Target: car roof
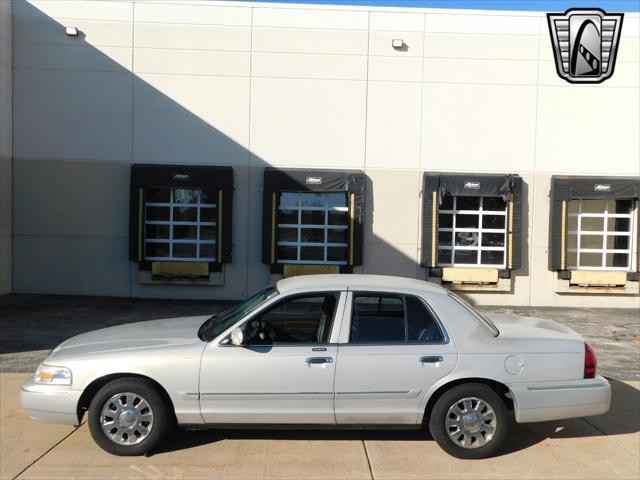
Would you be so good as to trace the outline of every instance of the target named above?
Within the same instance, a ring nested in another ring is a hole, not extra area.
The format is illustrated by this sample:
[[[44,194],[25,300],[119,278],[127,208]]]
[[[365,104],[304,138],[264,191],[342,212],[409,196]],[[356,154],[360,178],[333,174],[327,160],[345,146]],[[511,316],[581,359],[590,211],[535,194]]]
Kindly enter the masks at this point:
[[[430,294],[447,292],[443,287],[426,281],[404,277],[377,275],[353,274],[318,274],[316,275],[303,275],[286,278],[277,282],[276,287],[280,293],[298,292],[308,290],[312,291],[325,290],[358,290],[369,291],[373,290],[390,291],[401,291]]]

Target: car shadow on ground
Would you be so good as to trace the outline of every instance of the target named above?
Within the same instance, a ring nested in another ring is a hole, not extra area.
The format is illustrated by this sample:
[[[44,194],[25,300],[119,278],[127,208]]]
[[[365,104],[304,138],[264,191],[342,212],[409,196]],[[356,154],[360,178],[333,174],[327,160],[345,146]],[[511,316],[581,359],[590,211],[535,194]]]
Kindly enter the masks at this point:
[[[501,453],[506,454],[515,452],[529,447],[548,439],[579,438],[631,434],[640,431],[640,390],[621,381],[609,378],[612,393],[611,408],[606,414],[578,419],[570,419],[536,423],[520,424],[515,423],[512,427],[509,437]]]
[[[537,423],[521,424],[513,423],[506,442],[499,455],[507,455],[530,447],[548,439],[557,439],[629,434],[640,432],[640,391],[626,383],[613,379],[609,379],[612,390],[612,403],[610,411],[605,414],[584,419],[571,419]],[[432,441],[431,437],[426,426],[418,430],[350,430],[308,428],[288,429],[241,429],[229,430],[225,429],[191,430],[176,429],[173,435],[150,455],[162,454],[192,448],[225,440],[241,440],[338,441],[362,440],[369,441]]]

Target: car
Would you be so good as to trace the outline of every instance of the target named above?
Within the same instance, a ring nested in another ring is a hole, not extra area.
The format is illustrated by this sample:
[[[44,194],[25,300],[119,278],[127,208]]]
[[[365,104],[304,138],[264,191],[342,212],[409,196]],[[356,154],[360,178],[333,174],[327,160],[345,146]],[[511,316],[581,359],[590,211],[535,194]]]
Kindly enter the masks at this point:
[[[149,321],[116,326],[78,335],[57,346],[22,387],[21,402],[33,419],[79,425],[88,410],[88,427],[98,446],[115,455],[140,455],[154,449],[175,423],[185,428],[301,425],[318,428],[429,428],[432,437],[448,453],[459,458],[484,458],[496,454],[506,438],[511,422],[536,422],[602,414],[611,406],[609,381],[596,374],[596,359],[592,349],[576,331],[551,320],[505,316],[488,318],[464,300],[443,287],[425,281],[387,276],[335,274],[288,277],[219,315]]]

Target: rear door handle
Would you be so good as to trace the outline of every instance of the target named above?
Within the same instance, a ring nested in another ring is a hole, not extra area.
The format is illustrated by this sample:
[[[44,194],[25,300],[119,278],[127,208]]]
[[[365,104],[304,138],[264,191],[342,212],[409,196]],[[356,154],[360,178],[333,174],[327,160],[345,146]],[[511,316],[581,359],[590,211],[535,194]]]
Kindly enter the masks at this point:
[[[424,357],[420,357],[419,361],[422,363],[439,363],[443,361],[443,357],[441,356],[422,356]]]
[[[309,357],[304,361],[308,364],[320,364],[333,363],[333,358],[331,357]]]

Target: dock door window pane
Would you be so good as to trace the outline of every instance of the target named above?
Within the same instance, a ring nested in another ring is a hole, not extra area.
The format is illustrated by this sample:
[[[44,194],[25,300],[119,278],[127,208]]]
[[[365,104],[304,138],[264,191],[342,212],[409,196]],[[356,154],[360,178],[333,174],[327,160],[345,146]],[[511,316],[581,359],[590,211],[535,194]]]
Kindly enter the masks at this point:
[[[568,201],[567,224],[567,265],[569,269],[596,270],[631,270],[632,250],[634,243],[633,233],[634,207],[634,200],[581,199]]]
[[[203,189],[163,188],[148,188],[145,192],[145,209],[144,216],[145,260],[152,261],[199,261],[216,262],[217,214],[216,191]]]
[[[501,197],[486,197],[456,196],[446,195],[439,211],[438,246],[438,266],[488,267],[497,268],[505,268],[506,262],[507,204]]]
[[[348,217],[347,196],[346,192],[315,193],[307,192],[280,192],[277,213],[277,263],[318,264],[326,264],[347,265],[348,237]]]

